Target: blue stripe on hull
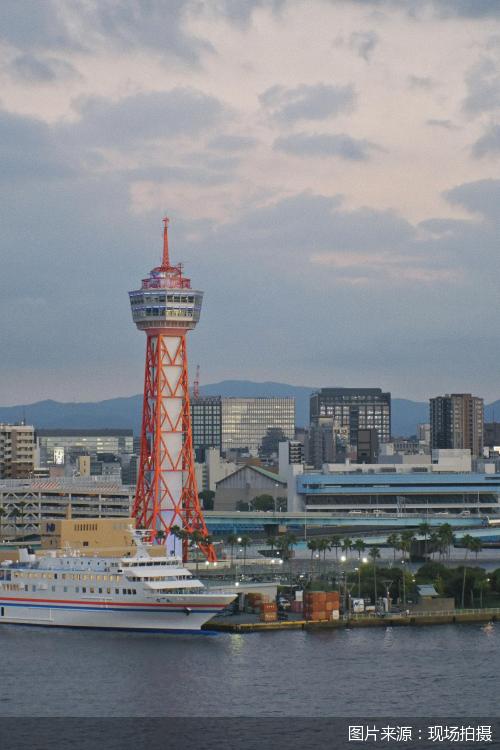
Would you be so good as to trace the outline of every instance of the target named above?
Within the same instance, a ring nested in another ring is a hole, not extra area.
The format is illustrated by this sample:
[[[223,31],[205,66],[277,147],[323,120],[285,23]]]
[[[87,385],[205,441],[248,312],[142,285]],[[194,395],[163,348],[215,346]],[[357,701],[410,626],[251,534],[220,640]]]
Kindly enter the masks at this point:
[[[34,627],[61,628],[81,630],[91,630],[121,632],[129,632],[148,633],[168,635],[173,634],[198,635],[207,636],[217,636],[221,634],[216,631],[196,629],[171,628],[167,629],[155,628],[134,628],[91,626],[69,625],[38,623],[29,623],[3,622],[0,619],[0,624],[18,627]]]

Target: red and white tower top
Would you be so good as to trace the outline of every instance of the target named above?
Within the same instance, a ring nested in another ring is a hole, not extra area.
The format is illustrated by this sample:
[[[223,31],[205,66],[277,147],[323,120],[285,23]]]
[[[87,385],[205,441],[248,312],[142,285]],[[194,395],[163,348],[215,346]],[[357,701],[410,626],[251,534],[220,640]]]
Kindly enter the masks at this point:
[[[194,328],[199,321],[203,296],[203,291],[191,290],[191,281],[183,275],[183,264],[171,265],[169,254],[168,227],[169,220],[166,216],[163,220],[164,225],[163,242],[163,255],[161,265],[151,270],[150,275],[142,280],[141,289],[129,292],[133,320],[139,329],[147,332],[152,330],[163,331],[173,330],[178,335]]]

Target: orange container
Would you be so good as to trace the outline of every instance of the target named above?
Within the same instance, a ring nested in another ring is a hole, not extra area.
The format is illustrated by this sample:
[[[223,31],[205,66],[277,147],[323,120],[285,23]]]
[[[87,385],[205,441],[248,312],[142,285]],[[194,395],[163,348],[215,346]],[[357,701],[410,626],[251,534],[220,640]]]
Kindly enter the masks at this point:
[[[277,613],[275,612],[261,612],[260,617],[260,621],[263,622],[276,622],[277,620]]]

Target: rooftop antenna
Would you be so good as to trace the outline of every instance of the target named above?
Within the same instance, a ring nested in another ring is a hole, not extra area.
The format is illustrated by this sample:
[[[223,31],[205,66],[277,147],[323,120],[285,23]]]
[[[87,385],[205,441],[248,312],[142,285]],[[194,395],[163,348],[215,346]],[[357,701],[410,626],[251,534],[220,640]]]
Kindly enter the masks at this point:
[[[168,230],[169,218],[164,216],[163,222],[164,226],[163,243],[163,248],[162,269],[166,269],[170,268],[169,256],[168,235]]]

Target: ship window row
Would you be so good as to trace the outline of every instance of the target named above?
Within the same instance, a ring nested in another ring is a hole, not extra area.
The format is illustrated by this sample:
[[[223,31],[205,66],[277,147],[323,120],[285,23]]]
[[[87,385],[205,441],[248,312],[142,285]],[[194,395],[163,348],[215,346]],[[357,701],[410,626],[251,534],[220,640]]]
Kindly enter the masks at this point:
[[[12,574],[14,578],[31,578],[51,580],[56,580],[59,578],[62,580],[82,580],[110,582],[117,582],[121,580],[121,575],[94,575],[88,574],[66,573],[59,574],[55,573],[35,573],[15,572]],[[9,571],[0,571],[0,579],[10,580],[11,572]]]
[[[120,589],[118,588],[112,589],[108,587],[105,592],[102,587],[96,588],[92,586],[89,587],[85,586],[81,587],[76,585],[74,588],[74,593],[104,594],[112,596],[113,590],[115,595],[122,595],[126,596],[131,595],[137,595],[137,589]],[[7,590],[21,591],[21,589],[18,585],[10,584],[4,584],[3,587],[5,589],[9,586],[15,587]],[[32,585],[31,589],[33,593],[37,591],[37,585]],[[57,589],[54,584],[51,588],[53,593],[57,593]],[[68,586],[64,586],[63,590],[66,594],[68,591]],[[28,585],[25,585],[23,590],[28,591]],[[42,587],[39,587],[39,590],[46,590]]]
[[[150,560],[146,561],[138,561],[124,562],[122,567],[140,567],[151,566],[158,567],[156,566],[174,565],[178,565],[178,561],[174,560]]]
[[[132,581],[140,582],[141,581],[164,581],[171,580],[169,581],[180,580],[185,580],[193,578],[191,575],[183,575],[167,576],[163,575],[161,576],[140,576],[142,577],[127,576],[127,580]]]

